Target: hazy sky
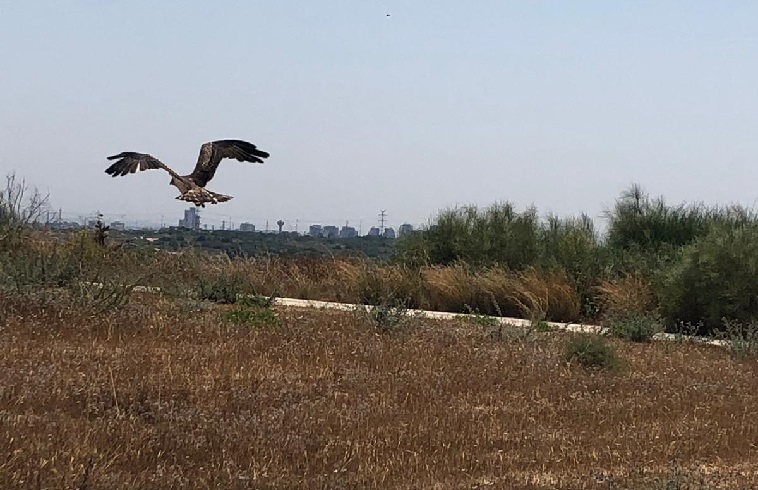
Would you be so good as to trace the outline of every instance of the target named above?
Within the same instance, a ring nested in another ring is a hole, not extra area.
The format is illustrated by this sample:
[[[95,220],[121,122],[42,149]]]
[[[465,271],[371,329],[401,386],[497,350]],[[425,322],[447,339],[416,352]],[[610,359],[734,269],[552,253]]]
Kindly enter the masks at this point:
[[[390,224],[424,222],[441,208],[470,203],[485,205],[502,199],[567,216],[584,211],[598,217],[632,181],[640,183],[653,195],[664,194],[671,202],[741,203],[752,207],[758,195],[758,2],[746,1],[451,1],[447,0],[153,1],[0,0],[0,172],[14,171],[50,194],[52,205],[72,217],[99,210],[114,218],[175,222],[186,207],[164,172],[150,171],[115,179],[104,174],[108,155],[128,150],[151,153],[183,174],[193,169],[201,143],[224,138],[247,139],[272,154],[265,166],[226,161],[207,188],[236,198],[203,211],[204,221],[287,221],[286,230],[299,218],[301,229],[310,222],[375,226],[379,211],[386,208]]]

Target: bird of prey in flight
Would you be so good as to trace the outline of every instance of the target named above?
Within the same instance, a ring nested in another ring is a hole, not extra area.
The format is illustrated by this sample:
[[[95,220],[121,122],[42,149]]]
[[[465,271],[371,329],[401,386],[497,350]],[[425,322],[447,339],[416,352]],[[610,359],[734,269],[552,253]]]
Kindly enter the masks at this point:
[[[220,163],[223,159],[232,158],[242,162],[264,163],[263,159],[269,157],[269,153],[259,150],[254,144],[239,140],[219,140],[203,144],[195,167],[192,173],[182,176],[151,155],[134,152],[123,152],[119,154],[107,157],[108,160],[117,160],[104,171],[113,177],[122,176],[139,171],[151,169],[163,169],[171,175],[170,185],[177,187],[181,194],[176,199],[191,202],[198,206],[205,207],[206,203],[214,204],[231,200],[232,196],[220,194],[205,189],[205,185],[213,178]]]

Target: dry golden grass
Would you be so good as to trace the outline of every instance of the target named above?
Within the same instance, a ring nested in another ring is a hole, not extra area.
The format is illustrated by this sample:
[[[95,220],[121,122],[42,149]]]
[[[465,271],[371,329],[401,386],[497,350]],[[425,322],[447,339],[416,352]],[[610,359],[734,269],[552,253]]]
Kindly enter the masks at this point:
[[[464,304],[479,313],[516,317],[544,319],[568,322],[578,320],[580,310],[580,299],[576,290],[564,274],[530,269],[523,272],[513,272],[501,267],[493,267],[488,269],[475,271],[461,264],[450,266],[421,268],[423,298],[419,301],[425,309],[449,311],[465,311]]]
[[[182,297],[203,283],[207,286],[215,281],[231,284],[240,292],[306,299],[355,303],[377,303],[389,298],[405,302],[410,307],[456,312],[478,311],[483,314],[526,317],[568,322],[578,320],[580,315],[580,298],[575,286],[564,273],[532,269],[516,272],[503,267],[475,268],[462,264],[414,268],[398,264],[380,264],[370,260],[355,258],[266,257],[233,260],[224,255],[212,256],[189,249],[178,253],[137,250],[125,251],[112,247],[98,247],[87,233],[79,233],[62,240],[49,237],[43,233],[33,235],[26,263],[18,269],[33,265],[30,269],[42,274],[47,266],[47,275],[56,266],[64,272],[87,270],[77,279],[108,283],[110,277],[124,283],[161,287],[169,294]],[[53,278],[47,286],[60,282]],[[17,258],[16,267],[23,261]]]
[[[611,318],[623,316],[630,313],[638,313],[645,314],[655,310],[652,289],[649,281],[637,274],[627,274],[621,278],[612,280],[603,280],[597,288],[598,300],[604,318]]]
[[[654,476],[675,479],[670,470],[675,460],[687,479],[706,479],[707,488],[754,488],[758,482],[758,424],[758,378],[755,363],[739,363],[719,348],[680,344],[636,344],[612,341],[627,365],[619,372],[588,371],[565,363],[561,357],[564,334],[540,334],[528,341],[494,341],[480,325],[413,319],[404,330],[382,334],[356,314],[313,310],[277,309],[278,326],[237,327],[222,321],[223,307],[167,302],[145,294],[120,311],[97,316],[2,296],[0,303],[0,488],[164,489],[169,488],[414,488],[614,489],[667,488],[653,485]]]
[[[579,294],[564,273],[531,269],[521,272],[513,272],[499,266],[477,271],[463,264],[414,268],[394,264],[377,264],[368,260],[352,259],[276,258],[233,260],[221,258],[210,260],[198,258],[192,261],[194,269],[184,274],[186,282],[198,281],[201,277],[212,278],[218,277],[233,278],[245,290],[259,294],[329,301],[356,303],[374,303],[383,298],[392,298],[407,302],[407,306],[425,309],[460,312],[476,311],[487,314],[566,321],[579,320],[580,305]]]

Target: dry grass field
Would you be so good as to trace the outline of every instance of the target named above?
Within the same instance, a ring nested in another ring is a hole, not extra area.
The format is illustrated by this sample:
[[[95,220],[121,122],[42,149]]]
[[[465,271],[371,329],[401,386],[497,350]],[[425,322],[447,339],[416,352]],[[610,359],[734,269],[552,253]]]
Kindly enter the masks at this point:
[[[738,361],[721,348],[681,343],[641,344],[609,339],[623,361],[619,370],[589,369],[564,359],[563,350],[571,335],[551,332],[496,336],[477,321],[435,321],[411,317],[396,329],[381,329],[363,313],[276,308],[249,316],[232,313],[238,308],[144,295],[112,313],[91,314],[9,296],[0,301],[0,488],[153,489],[187,488],[440,489],[629,489],[752,488],[758,487],[758,365],[753,361]]]

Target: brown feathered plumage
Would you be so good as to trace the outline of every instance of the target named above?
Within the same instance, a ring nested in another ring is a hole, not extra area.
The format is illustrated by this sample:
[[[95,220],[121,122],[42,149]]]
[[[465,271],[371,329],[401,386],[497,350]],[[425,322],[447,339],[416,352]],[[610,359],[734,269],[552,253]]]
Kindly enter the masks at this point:
[[[214,177],[217,169],[222,160],[232,158],[242,162],[263,163],[265,158],[269,157],[269,153],[259,150],[254,144],[239,140],[221,140],[202,144],[196,166],[191,174],[182,176],[177,173],[152,155],[133,152],[124,152],[106,158],[110,160],[117,160],[104,171],[113,177],[122,176],[139,171],[151,169],[162,169],[168,172],[172,178],[170,184],[176,186],[182,194],[175,198],[191,202],[198,206],[204,207],[207,202],[213,204],[230,200],[232,197],[209,191],[203,187]]]

